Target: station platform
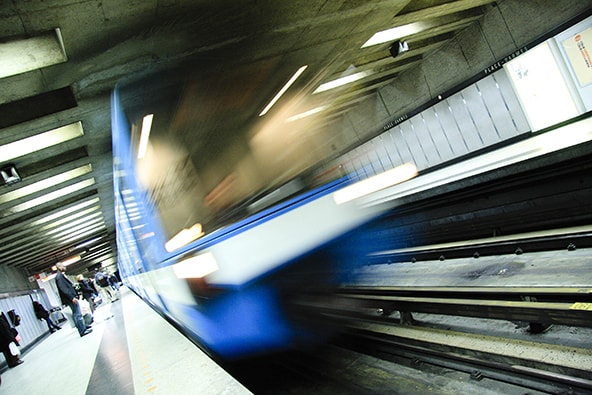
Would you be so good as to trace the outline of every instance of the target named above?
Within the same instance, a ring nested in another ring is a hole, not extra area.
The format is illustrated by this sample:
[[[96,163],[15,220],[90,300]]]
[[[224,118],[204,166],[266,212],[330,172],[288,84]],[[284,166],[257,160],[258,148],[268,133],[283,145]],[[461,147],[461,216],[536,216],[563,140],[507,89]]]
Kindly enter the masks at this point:
[[[93,332],[81,338],[76,329],[67,320],[61,323],[62,329],[46,336],[36,345],[20,356],[24,363],[1,373],[0,395],[23,394],[68,395],[195,394],[249,394],[250,392],[221,368],[196,346],[131,291],[122,286],[119,300],[105,304],[96,309],[92,326]]]

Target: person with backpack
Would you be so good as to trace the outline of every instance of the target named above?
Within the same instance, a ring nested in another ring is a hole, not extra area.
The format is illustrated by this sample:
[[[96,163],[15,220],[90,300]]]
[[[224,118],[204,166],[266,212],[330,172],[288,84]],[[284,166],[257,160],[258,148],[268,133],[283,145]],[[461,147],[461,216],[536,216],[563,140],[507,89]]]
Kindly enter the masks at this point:
[[[103,300],[108,300],[111,304],[114,299],[108,279],[108,276],[104,273],[102,271],[98,270],[94,276],[95,284],[98,285],[103,298]]]
[[[11,326],[6,317],[4,313],[0,313],[0,350],[4,355],[6,359],[7,364],[9,368],[15,367],[23,363],[24,361],[20,359],[19,355],[14,355],[10,348],[11,342],[16,344],[16,336],[15,332],[18,334]]]
[[[45,309],[43,305],[37,301],[33,301],[33,306],[36,317],[40,320],[45,320],[48,326],[50,332],[53,333],[57,330],[61,330],[61,327],[54,323],[50,316],[49,312]]]
[[[57,263],[56,265],[57,271],[56,278],[56,284],[62,303],[70,307],[75,325],[78,330],[80,337],[83,337],[92,332],[90,325],[87,326],[84,321],[81,312],[79,304],[78,295],[73,283],[65,276],[66,266],[62,263]]]
[[[98,291],[93,283],[90,279],[85,279],[83,275],[79,274],[76,278],[78,283],[80,292],[82,296],[89,304],[92,313],[96,307],[95,298],[98,297],[99,292]]]

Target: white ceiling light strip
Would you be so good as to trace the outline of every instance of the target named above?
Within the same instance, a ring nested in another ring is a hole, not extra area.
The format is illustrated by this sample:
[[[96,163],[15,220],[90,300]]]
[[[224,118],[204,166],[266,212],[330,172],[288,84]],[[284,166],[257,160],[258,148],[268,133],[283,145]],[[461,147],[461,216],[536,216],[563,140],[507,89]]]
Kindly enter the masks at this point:
[[[64,237],[68,237],[70,235],[79,233],[79,232],[100,227],[100,225],[104,226],[104,221],[102,217],[100,218],[95,218],[91,220],[84,223],[80,223],[70,227],[65,226],[60,229],[56,229],[51,232],[53,234],[48,234],[48,238],[56,240],[63,240]]]
[[[82,136],[84,134],[81,122],[77,122],[53,130],[42,133],[0,146],[0,157],[4,163],[5,162],[61,143]]]
[[[73,206],[63,210],[61,210],[52,214],[42,218],[30,224],[34,226],[36,225],[40,225],[45,223],[50,222],[64,216],[75,212],[83,208],[99,203],[99,198],[97,197]],[[95,206],[90,209],[92,211],[101,207],[99,206]]]
[[[84,229],[84,232],[76,232],[74,233],[61,238],[59,241],[62,242],[70,242],[75,241],[88,236],[95,233],[99,230],[101,229],[105,229],[105,225],[104,223],[100,225],[90,228]]]
[[[85,180],[69,186],[55,191],[21,204],[11,207],[11,208],[0,213],[0,217],[4,217],[24,211],[40,205],[67,195],[95,184],[95,178],[90,178],[92,179]]]
[[[1,230],[0,235],[1,237],[5,237],[9,240],[20,237],[29,233],[50,229],[63,223],[69,219],[69,217],[63,218],[55,222],[50,222],[88,206],[99,202],[99,198],[94,198],[79,204],[78,204],[67,209],[61,210],[52,214],[34,221],[27,225],[19,224],[8,227]],[[101,207],[97,205],[87,211],[80,212],[77,216],[83,215],[99,209]],[[42,227],[38,230],[34,228],[47,223],[50,223]]]
[[[0,78],[4,78],[56,64],[62,63],[67,61],[67,57],[63,43],[60,28],[52,30],[33,37],[21,39],[7,40],[0,43]]]
[[[434,22],[429,24],[425,22],[417,22],[409,24],[395,27],[382,31],[376,33],[368,40],[363,44],[361,48],[364,48],[392,41],[415,34],[434,26]]]
[[[95,206],[90,208],[74,214],[60,219],[56,221],[44,226],[39,229],[42,230],[46,230],[54,228],[66,223],[73,221],[78,218],[83,217],[87,217],[94,216],[100,214],[101,216],[103,212],[93,213],[100,210],[100,206]]]
[[[290,117],[286,119],[286,122],[291,122],[299,120],[325,111],[329,106],[325,105],[319,107],[317,107],[307,111],[301,113]]]
[[[72,250],[79,249],[95,243],[103,238],[104,237],[101,236],[97,237],[72,247]],[[91,250],[97,247],[92,247],[94,248],[90,248],[89,251]]]
[[[21,245],[24,243],[28,243],[29,240],[36,240],[39,236],[38,234],[39,230],[35,229],[27,232],[21,232],[14,235],[15,236],[11,235],[3,240],[4,242],[1,248],[3,250],[10,248],[12,248],[12,246]],[[48,232],[47,235],[62,232],[66,230],[70,230],[72,227],[81,223],[86,224],[91,220],[98,217],[100,218],[94,220],[95,222],[99,220],[103,220],[102,213],[98,212],[93,215],[88,217],[80,218],[77,220],[70,223],[64,224],[60,227],[56,227]]]
[[[87,164],[85,165],[62,173],[14,190],[10,192],[0,195],[0,204],[14,200],[36,193],[54,186],[89,173],[93,170],[91,164]]]
[[[372,72],[368,71],[362,71],[357,73],[356,73],[343,77],[337,79],[326,83],[321,84],[313,93],[314,94],[326,91],[340,87],[354,82],[364,78],[372,74]]]
[[[98,212],[90,216],[84,218],[80,218],[76,220],[71,222],[55,228],[47,232],[46,235],[51,235],[58,234],[70,231],[76,229],[80,226],[84,226],[91,225],[100,221],[104,221],[103,217],[101,212]]]

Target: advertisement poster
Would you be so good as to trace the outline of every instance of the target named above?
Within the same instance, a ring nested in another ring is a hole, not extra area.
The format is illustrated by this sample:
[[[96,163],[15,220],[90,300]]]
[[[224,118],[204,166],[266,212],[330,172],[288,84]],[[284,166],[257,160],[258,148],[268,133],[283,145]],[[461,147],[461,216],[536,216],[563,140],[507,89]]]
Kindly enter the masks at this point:
[[[578,115],[578,110],[554,56],[548,43],[543,43],[514,59],[504,65],[531,126],[533,130],[539,130]]]
[[[591,27],[563,41],[562,44],[579,83],[582,87],[592,83],[592,27]]]

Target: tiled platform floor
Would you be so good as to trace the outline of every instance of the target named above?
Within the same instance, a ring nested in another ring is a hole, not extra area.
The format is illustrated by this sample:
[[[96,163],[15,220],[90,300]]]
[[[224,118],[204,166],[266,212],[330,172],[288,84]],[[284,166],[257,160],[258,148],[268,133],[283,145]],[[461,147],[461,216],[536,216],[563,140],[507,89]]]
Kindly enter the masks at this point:
[[[205,354],[129,290],[121,288],[121,299],[96,309],[93,333],[81,338],[75,329],[67,322],[62,323],[62,329],[46,337],[37,345],[21,356],[25,363],[1,373],[0,395],[74,395],[189,394],[241,394],[250,392],[217,365]]]

